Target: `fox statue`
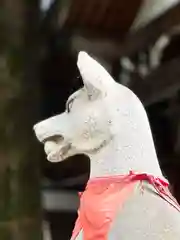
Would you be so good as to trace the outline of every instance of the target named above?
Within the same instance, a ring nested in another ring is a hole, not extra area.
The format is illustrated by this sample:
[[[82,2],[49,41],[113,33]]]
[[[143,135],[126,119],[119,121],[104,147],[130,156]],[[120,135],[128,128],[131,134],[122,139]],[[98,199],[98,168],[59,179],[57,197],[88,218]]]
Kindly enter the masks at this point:
[[[72,236],[71,240],[165,240],[180,240],[180,207],[169,191],[167,181],[163,176],[159,164],[146,111],[137,96],[128,88],[114,81],[110,74],[94,59],[85,52],[80,52],[78,55],[77,65],[83,80],[83,87],[71,95],[67,101],[66,109],[62,114],[54,116],[38,123],[33,127],[37,138],[43,144],[48,160],[52,162],[57,162],[65,160],[69,157],[78,154],[86,154],[90,159],[90,177],[86,187],[85,191],[80,194],[80,204],[78,212],[78,216]]]

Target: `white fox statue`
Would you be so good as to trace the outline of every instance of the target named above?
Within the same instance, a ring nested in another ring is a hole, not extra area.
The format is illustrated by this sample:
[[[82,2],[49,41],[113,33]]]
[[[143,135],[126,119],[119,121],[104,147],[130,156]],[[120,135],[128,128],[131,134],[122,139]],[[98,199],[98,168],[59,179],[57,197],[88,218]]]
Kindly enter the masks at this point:
[[[33,127],[38,140],[43,143],[48,160],[52,162],[57,162],[65,160],[69,157],[78,154],[86,154],[90,159],[91,166],[90,173],[90,178],[85,191],[81,194],[81,198],[78,219],[71,239],[99,240],[180,240],[180,210],[179,206],[168,190],[168,183],[162,174],[159,164],[148,119],[144,108],[141,102],[133,92],[115,81],[105,69],[85,52],[80,52],[78,56],[77,65],[81,74],[84,86],[69,97],[67,103],[65,112],[40,122]]]

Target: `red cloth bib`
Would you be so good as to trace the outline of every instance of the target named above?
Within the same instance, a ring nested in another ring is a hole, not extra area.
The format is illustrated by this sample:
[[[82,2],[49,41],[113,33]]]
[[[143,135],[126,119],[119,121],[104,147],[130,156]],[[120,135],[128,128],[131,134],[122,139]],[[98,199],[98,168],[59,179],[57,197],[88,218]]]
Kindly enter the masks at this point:
[[[159,196],[163,198],[179,211],[180,211],[180,208],[177,202],[172,196],[168,189],[168,182],[165,181],[159,178],[155,178],[154,176],[146,174],[139,174],[131,172],[126,175],[112,176],[97,178],[92,179],[88,181],[85,191],[82,193],[80,193],[80,206],[78,212],[78,216],[73,232],[71,240],[75,240],[82,229],[83,231],[83,240],[107,240],[109,230],[112,222],[118,210],[123,207],[123,205],[133,192],[135,185],[138,181],[147,181],[153,185]]]

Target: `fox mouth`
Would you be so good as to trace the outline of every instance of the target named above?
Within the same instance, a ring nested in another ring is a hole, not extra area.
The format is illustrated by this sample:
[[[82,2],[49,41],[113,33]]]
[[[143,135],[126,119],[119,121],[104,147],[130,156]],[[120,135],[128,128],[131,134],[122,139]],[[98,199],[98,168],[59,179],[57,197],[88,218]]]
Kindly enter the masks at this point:
[[[59,137],[56,141],[54,137],[50,139],[48,139],[45,141],[44,142],[44,150],[47,156],[47,160],[51,162],[58,162],[64,160],[66,157],[70,148],[71,148],[71,144],[68,142],[64,141],[64,140],[61,136],[60,140]]]

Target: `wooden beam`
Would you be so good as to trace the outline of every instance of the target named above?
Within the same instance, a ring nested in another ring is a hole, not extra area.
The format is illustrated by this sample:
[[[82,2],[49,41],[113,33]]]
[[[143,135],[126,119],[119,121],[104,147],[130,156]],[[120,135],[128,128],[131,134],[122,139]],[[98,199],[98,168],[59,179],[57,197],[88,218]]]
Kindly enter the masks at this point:
[[[155,70],[144,79],[139,81],[137,79],[133,81],[129,87],[133,90],[145,105],[146,106],[150,105],[154,103],[162,100],[166,98],[171,98],[173,94],[177,93],[178,90],[180,90],[180,58],[176,58],[178,59],[173,59],[173,60],[164,64],[160,67]]]
[[[179,1],[180,0],[144,0],[142,3],[140,8],[133,23],[131,28],[132,30],[136,30],[141,27],[143,27],[147,24],[149,24],[152,20],[156,19],[166,11],[176,5]]]
[[[79,34],[77,34],[72,36],[71,41],[72,52],[75,53],[82,51],[82,50],[108,61],[112,61],[120,56],[121,50],[122,52],[121,47],[119,43],[109,39],[90,39],[85,37]]]
[[[163,14],[156,19],[152,21],[144,27],[127,35],[124,40],[120,42],[117,38],[116,40],[101,38],[103,39],[92,39],[86,34],[83,35],[81,32],[78,34],[73,36],[72,41],[72,49],[76,51],[83,50],[89,51],[91,53],[95,54],[100,55],[105,58],[111,60],[117,59],[123,56],[127,56],[130,57],[141,51],[147,49],[150,45],[155,43],[156,41],[162,34],[167,33],[174,27],[180,24],[180,3],[173,7],[168,10]]]
[[[122,47],[121,51],[120,56],[131,56],[142,50],[146,49],[149,45],[154,44],[155,41],[159,38],[161,34],[168,32],[169,32],[169,30],[175,26],[180,24],[180,2],[173,7],[168,10],[156,19],[150,22],[149,24],[135,32],[128,35],[124,40],[122,44],[123,47]]]

